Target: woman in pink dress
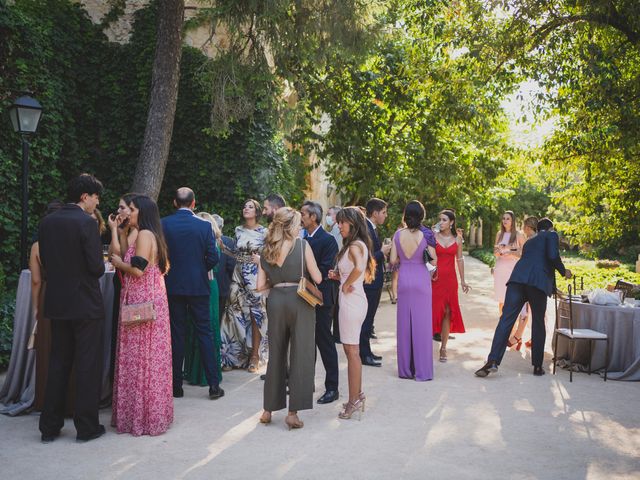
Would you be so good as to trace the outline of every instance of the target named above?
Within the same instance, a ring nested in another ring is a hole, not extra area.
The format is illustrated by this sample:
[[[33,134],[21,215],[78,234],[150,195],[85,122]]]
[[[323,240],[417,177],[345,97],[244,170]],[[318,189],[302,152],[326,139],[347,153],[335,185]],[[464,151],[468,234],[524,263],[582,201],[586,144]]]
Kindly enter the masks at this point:
[[[139,229],[135,243],[128,248],[123,261],[117,254],[112,254],[111,263],[123,274],[123,288],[120,301],[132,304],[153,301],[156,316],[155,320],[132,325],[119,324],[114,381],[112,425],[121,433],[130,433],[135,436],[144,435],[158,435],[166,432],[173,420],[172,370],[169,314],[164,277],[170,266],[156,202],[146,196],[138,196],[131,199],[129,224]]]
[[[342,248],[338,254],[338,265],[339,273],[334,270],[329,270],[329,278],[341,281],[339,297],[339,322],[340,338],[347,358],[348,366],[349,401],[343,405],[343,409],[338,416],[342,419],[350,419],[354,413],[359,412],[359,416],[364,411],[365,397],[362,388],[362,366],[359,349],[360,336],[361,328],[367,312],[368,304],[363,285],[364,281],[371,282],[375,274],[375,261],[371,255],[371,243],[364,214],[356,207],[347,207],[337,212],[337,220],[341,236],[344,240]]]
[[[493,270],[494,282],[494,297],[499,305],[499,313],[501,316],[506,292],[506,284],[510,277],[514,267],[521,255],[522,247],[525,241],[523,235],[517,231],[515,223],[515,214],[511,211],[505,211],[502,216],[500,231],[497,233],[494,248],[494,254],[496,258],[495,266]],[[525,305],[521,311],[517,329],[515,334],[509,339],[508,344],[509,348],[515,346],[518,351],[523,343],[521,337],[527,322],[527,306]]]
[[[465,282],[464,269],[464,261],[462,251],[462,238],[456,228],[455,213],[451,210],[446,209],[439,214],[439,231],[436,235],[436,251],[438,262],[438,269],[432,283],[432,307],[433,333],[441,333],[441,345],[439,357],[440,362],[447,362],[447,344],[450,333],[464,333],[465,329],[458,301],[458,278],[456,274],[456,265],[460,276],[460,285],[464,293],[468,293],[470,286]]]

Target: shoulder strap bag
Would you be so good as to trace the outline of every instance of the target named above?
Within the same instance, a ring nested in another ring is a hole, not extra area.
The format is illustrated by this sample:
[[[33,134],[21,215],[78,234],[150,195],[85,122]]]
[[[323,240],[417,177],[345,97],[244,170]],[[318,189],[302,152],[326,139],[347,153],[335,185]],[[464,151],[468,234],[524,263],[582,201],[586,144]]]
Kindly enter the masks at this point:
[[[297,294],[309,304],[313,307],[323,305],[323,294],[314,283],[306,278],[304,274],[305,257],[304,256],[304,243],[300,239],[301,247],[301,277],[298,285]]]
[[[126,282],[125,291],[123,297],[123,303],[121,306],[121,323],[126,326],[131,326],[141,323],[155,321],[156,319],[156,314],[153,300],[155,296],[155,279],[153,279],[152,300],[147,302],[132,304],[128,304],[128,290],[131,279],[127,277]]]

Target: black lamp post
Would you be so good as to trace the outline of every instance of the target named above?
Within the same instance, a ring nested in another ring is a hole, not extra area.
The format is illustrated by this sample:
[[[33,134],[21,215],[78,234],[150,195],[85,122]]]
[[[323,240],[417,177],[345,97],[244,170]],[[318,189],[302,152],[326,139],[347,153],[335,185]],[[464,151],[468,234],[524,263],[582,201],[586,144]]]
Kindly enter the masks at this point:
[[[20,134],[22,138],[22,211],[21,234],[20,259],[21,269],[27,268],[27,240],[28,218],[28,177],[29,137],[36,132],[42,111],[42,108],[38,101],[28,96],[22,96],[15,101],[8,111],[13,125],[14,131]]]

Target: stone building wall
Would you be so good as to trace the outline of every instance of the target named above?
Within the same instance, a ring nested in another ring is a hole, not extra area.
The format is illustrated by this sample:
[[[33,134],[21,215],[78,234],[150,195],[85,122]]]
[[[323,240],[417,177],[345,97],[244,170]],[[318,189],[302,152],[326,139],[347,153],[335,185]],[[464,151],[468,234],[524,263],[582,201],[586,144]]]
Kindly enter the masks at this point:
[[[198,49],[210,57],[214,58],[218,51],[224,51],[228,46],[228,35],[224,26],[218,26],[213,33],[208,25],[186,31],[184,37],[185,44]],[[132,30],[133,17],[136,11],[148,5],[149,0],[126,0],[124,12],[118,19],[110,23],[104,32],[111,42],[128,43]],[[305,195],[309,198],[318,201],[326,208],[338,203],[337,194],[321,168],[316,168],[308,171]],[[100,23],[112,8],[111,2],[104,0],[74,0],[81,3],[94,23]],[[185,20],[191,19],[196,13],[199,3],[193,0],[185,0]],[[285,92],[286,101],[295,101],[295,92]],[[316,159],[313,153],[309,163],[313,164]],[[273,59],[268,57],[269,64],[273,65]],[[322,128],[321,124],[327,120],[323,119],[319,128]]]

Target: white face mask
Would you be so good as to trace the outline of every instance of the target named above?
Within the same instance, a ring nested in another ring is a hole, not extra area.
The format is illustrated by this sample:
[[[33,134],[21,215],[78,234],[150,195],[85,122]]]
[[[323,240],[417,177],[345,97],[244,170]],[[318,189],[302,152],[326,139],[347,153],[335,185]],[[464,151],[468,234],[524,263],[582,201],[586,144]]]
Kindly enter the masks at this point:
[[[333,218],[329,215],[327,215],[326,218],[326,222],[329,227],[332,227],[334,223],[334,222]]]

